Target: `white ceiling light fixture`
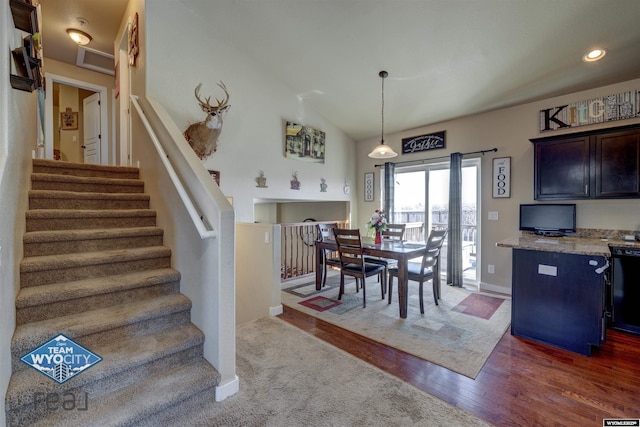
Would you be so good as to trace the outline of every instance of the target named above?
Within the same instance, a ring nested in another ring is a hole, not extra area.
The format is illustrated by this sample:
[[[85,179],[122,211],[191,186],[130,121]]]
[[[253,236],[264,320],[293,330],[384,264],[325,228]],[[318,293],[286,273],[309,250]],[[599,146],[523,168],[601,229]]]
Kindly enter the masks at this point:
[[[92,38],[89,34],[84,31],[74,28],[70,28],[66,30],[70,38],[77,44],[81,46],[84,46],[91,42]],[[78,25],[82,28],[88,24],[87,20],[83,18],[76,18]]]
[[[588,62],[594,62],[599,60],[603,58],[606,54],[606,49],[601,49],[597,48],[592,50],[584,56],[583,57],[583,61]]]
[[[382,108],[381,119],[382,117],[381,126],[381,139],[380,143],[372,152],[367,155],[371,158],[381,159],[393,158],[399,155],[393,151],[390,147],[384,144],[384,79],[388,76],[388,72],[384,71],[380,71],[379,76],[382,80]]]
[[[87,33],[77,29],[73,29],[69,28],[71,29],[67,29],[67,33],[72,40],[77,44],[81,46],[84,46],[88,44],[92,39],[92,37]]]

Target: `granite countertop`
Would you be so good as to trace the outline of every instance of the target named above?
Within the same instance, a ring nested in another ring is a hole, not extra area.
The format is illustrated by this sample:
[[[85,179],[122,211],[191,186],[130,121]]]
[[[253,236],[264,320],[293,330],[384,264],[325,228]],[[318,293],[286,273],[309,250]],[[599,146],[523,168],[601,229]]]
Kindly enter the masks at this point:
[[[522,235],[497,242],[495,246],[519,249],[543,251],[575,254],[610,257],[611,256],[610,247],[627,247],[640,249],[640,241],[626,241],[615,235],[609,237],[601,238],[594,237],[593,234],[585,233],[584,236],[546,237],[525,233]]]

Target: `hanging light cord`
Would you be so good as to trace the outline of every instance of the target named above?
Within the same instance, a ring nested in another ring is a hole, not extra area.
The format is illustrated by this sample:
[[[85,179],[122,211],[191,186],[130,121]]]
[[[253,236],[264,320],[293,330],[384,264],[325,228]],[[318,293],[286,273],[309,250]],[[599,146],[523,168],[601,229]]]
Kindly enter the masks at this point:
[[[389,74],[385,71],[380,71],[379,74],[382,80],[382,92],[381,113],[381,144],[384,144],[384,83],[385,79],[388,75]]]

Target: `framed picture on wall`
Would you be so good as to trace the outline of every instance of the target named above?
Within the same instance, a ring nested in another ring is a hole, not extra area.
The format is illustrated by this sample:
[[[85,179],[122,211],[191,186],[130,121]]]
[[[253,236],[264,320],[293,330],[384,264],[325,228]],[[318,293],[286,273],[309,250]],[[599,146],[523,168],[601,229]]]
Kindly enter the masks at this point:
[[[66,111],[60,113],[60,122],[61,130],[78,130],[78,112],[71,112],[71,108],[67,108]]]
[[[493,158],[493,180],[492,184],[493,190],[493,198],[510,198],[510,169],[511,157]]]
[[[374,201],[375,188],[374,177],[374,172],[364,173],[364,202],[370,202]]]

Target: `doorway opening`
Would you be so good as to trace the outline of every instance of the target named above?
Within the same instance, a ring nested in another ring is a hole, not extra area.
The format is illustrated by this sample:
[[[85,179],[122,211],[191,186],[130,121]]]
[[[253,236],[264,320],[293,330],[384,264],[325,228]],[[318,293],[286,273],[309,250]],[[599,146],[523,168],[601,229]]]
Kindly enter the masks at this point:
[[[96,92],[89,90],[55,82],[53,86],[53,112],[52,117],[54,133],[53,136],[53,159],[77,163],[84,163],[84,138],[85,124],[91,125],[84,118],[84,100],[91,96],[95,96]],[[64,123],[63,117],[69,117],[69,121]]]
[[[66,108],[71,108],[71,113],[78,113],[77,127],[80,127],[81,118],[79,110],[84,108],[80,96],[80,92],[89,96],[97,92],[100,101],[97,106],[97,114],[95,126],[97,126],[96,132],[99,137],[99,143],[96,147],[97,153],[90,161],[99,164],[112,164],[110,154],[114,152],[113,148],[110,146],[107,102],[109,90],[105,87],[53,74],[46,73],[46,86],[48,90],[54,91],[57,83],[59,88],[69,87],[71,91],[77,90],[78,94],[76,99],[80,99],[78,107],[65,104],[61,106],[59,98],[58,111],[54,111],[54,93],[48,94],[45,99],[44,159],[55,159],[54,149],[56,133],[60,133],[60,138],[70,136],[71,143],[65,143],[68,149],[67,156],[73,156],[74,160],[67,160],[85,162],[84,155],[78,155],[75,148],[81,149],[84,144],[84,133],[76,133],[76,141],[73,140],[74,125],[64,126],[65,130],[60,129],[61,123],[61,117],[60,113],[67,112]],[[64,160],[61,151],[59,160]]]

